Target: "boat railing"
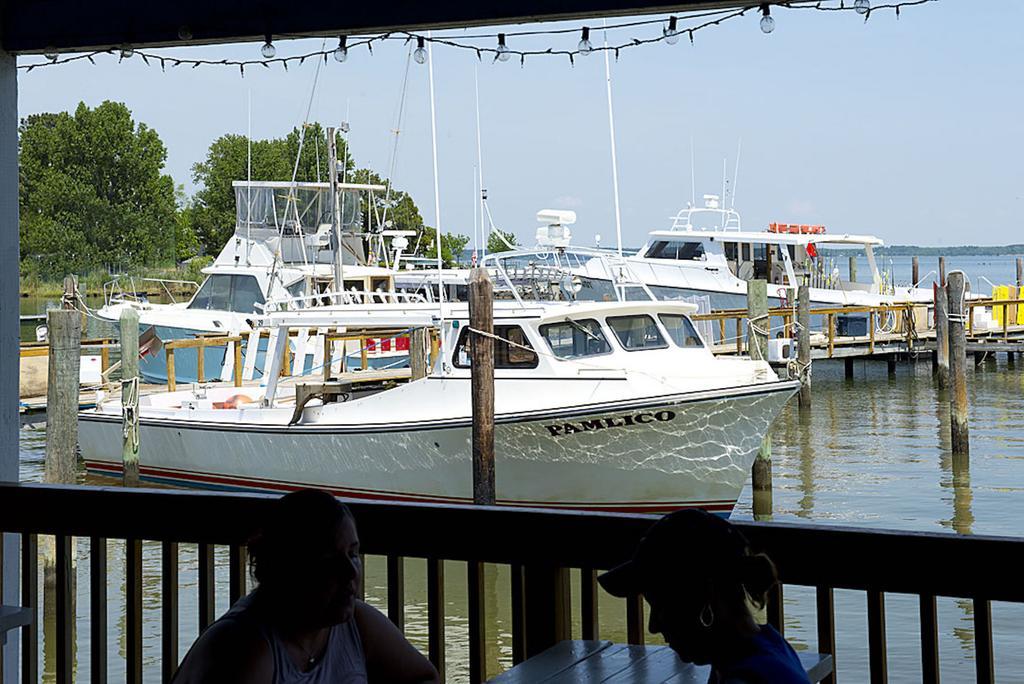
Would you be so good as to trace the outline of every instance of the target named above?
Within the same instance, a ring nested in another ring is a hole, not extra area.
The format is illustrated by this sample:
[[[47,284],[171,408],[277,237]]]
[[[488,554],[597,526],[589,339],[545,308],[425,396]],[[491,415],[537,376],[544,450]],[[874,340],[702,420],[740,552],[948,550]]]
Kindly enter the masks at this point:
[[[145,284],[150,283],[158,285],[159,289],[155,294],[165,294],[172,304],[179,303],[178,296],[184,301],[189,301],[199,288],[199,284],[190,280],[127,276],[119,276],[103,284],[102,292],[105,306],[129,302],[138,303],[147,303],[149,295],[155,293],[145,290]]]
[[[417,293],[389,291],[346,290],[342,291],[327,291],[315,294],[272,298],[267,300],[263,306],[263,313],[274,311],[309,308],[320,306],[358,305],[377,304],[410,304],[427,302],[426,298]]]
[[[710,231],[738,232],[742,230],[741,216],[732,208],[706,207],[688,207],[681,210],[674,216],[669,218],[672,222],[670,230],[683,232]],[[717,225],[710,228],[697,226],[693,222],[693,216],[700,214],[718,215],[722,225]]]
[[[41,615],[41,549],[51,544],[46,582],[55,588],[52,617],[45,630],[47,663],[56,682],[72,682],[77,660],[91,662],[92,681],[107,681],[114,638],[126,661],[125,682],[142,682],[144,633],[159,634],[145,659],[158,664],[162,680],[169,682],[184,652],[179,648],[217,619],[217,604],[233,603],[252,588],[245,543],[271,511],[275,495],[136,488],[11,484],[0,484],[0,532],[10,533],[6,563],[20,567],[22,605],[29,616]],[[656,518],[649,515],[354,500],[347,502],[358,524],[363,552],[381,560],[365,564],[359,594],[369,587],[386,587],[386,614],[403,631],[424,580],[405,581],[410,574],[425,575],[425,625],[417,622],[416,633],[425,634],[426,652],[445,680],[445,651],[454,643],[445,637],[452,578],[464,570],[469,632],[459,639],[468,651],[469,681],[481,682],[496,674],[485,656],[485,646],[509,631],[514,665],[569,637],[576,622],[580,639],[598,639],[625,621],[627,642],[643,644],[645,602],[638,596],[622,600],[601,594],[594,575],[627,559]],[[972,629],[973,658],[977,681],[995,681],[992,601],[1024,604],[1017,560],[1024,554],[1024,540],[1018,538],[883,530],[809,524],[734,521],[754,547],[773,559],[781,583],[770,591],[766,619],[781,632],[789,625],[787,610],[810,618],[813,650],[834,656],[841,667],[868,670],[872,681],[887,681],[887,617],[919,625],[921,681],[939,681],[941,646],[948,647],[938,614],[948,597],[956,599]],[[38,682],[44,631],[42,618],[19,623],[23,682]],[[180,577],[197,574],[191,599],[197,607],[197,623],[181,622]],[[866,649],[860,637],[847,641],[835,626],[866,621]],[[495,627],[487,615],[508,606],[512,622]],[[502,566],[496,586],[484,582],[484,563]],[[108,603],[123,606],[123,623],[107,622]],[[836,601],[836,590],[859,592],[864,602]],[[76,650],[75,624],[89,633],[87,645]],[[144,630],[144,610],[160,625]],[[448,530],[485,530],[483,534],[450,534]],[[911,595],[911,606],[897,595]]]

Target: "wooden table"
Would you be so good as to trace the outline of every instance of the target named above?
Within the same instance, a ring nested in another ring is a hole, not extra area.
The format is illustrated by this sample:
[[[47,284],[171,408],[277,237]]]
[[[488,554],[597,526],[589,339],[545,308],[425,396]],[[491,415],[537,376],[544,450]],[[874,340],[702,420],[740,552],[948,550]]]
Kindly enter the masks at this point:
[[[490,680],[491,684],[548,683],[574,684],[588,682],[651,684],[707,684],[711,666],[698,666],[682,662],[668,646],[639,646],[613,643],[609,641],[564,641]],[[812,682],[818,682],[833,671],[832,656],[803,653],[798,655]]]

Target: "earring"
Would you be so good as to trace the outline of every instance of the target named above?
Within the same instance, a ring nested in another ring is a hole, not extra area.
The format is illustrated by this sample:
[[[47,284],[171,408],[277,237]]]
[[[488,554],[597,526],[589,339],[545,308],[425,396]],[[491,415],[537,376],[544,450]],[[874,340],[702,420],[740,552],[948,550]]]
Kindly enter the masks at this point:
[[[701,611],[699,617],[700,624],[705,628],[710,628],[714,622],[714,614],[709,602]]]

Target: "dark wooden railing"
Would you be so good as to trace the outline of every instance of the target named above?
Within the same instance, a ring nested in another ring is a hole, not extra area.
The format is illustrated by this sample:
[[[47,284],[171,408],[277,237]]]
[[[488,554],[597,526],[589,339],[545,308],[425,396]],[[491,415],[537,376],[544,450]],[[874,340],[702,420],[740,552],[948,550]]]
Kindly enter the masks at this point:
[[[582,638],[599,637],[598,592],[594,573],[625,560],[654,518],[650,516],[541,511],[515,508],[352,502],[365,553],[387,557],[388,615],[400,628],[404,625],[403,557],[427,559],[428,656],[444,672],[444,560],[468,563],[470,677],[474,681],[484,680],[485,628],[481,563],[507,564],[511,569],[513,656],[515,663],[570,635],[569,568],[580,568]],[[72,671],[71,537],[91,539],[90,605],[77,607],[89,615],[92,680],[107,681],[107,611],[91,609],[107,602],[106,553],[95,553],[111,539],[126,540],[125,582],[127,682],[142,681],[142,601],[141,540],[162,541],[161,669],[166,682],[178,664],[178,543],[198,543],[198,629],[215,620],[214,546],[229,546],[230,600],[245,594],[247,576],[244,543],[273,496],[164,490],[0,484],[0,531],[22,534],[22,603],[38,607],[37,569],[38,535],[56,536],[56,681],[71,682]],[[939,659],[936,596],[973,599],[977,681],[994,682],[990,600],[1024,602],[1019,560],[1024,557],[1024,539],[851,529],[812,525],[738,523],[755,546],[772,556],[784,584],[816,588],[817,651],[836,655],[834,589],[853,589],[867,592],[869,669],[873,683],[887,681],[885,598],[889,592],[916,594],[920,604],[922,673],[925,681],[938,681]],[[22,627],[22,681],[37,682],[38,627]],[[643,601],[626,601],[627,632],[630,642],[641,643],[645,633]],[[781,586],[769,602],[768,619],[781,630],[784,618]],[[701,562],[698,548],[692,562]]]

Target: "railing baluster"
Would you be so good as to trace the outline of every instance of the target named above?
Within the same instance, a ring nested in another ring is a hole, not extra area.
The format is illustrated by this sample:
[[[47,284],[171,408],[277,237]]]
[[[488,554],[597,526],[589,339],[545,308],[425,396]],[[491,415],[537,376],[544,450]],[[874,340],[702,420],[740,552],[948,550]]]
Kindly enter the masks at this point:
[[[214,548],[212,544],[199,543],[198,548],[198,610],[199,630],[200,634],[214,621],[215,609],[215,581]]]
[[[627,641],[629,644],[644,645],[644,620],[643,599],[641,595],[634,595],[626,598],[626,607]]]
[[[247,590],[247,552],[245,547],[240,545],[231,545],[229,552],[229,596],[230,604],[232,605],[246,594]]]
[[[517,665],[525,660],[526,635],[525,630],[525,577],[523,565],[514,564],[510,566],[512,629],[512,642],[513,664]]]
[[[107,630],[108,626],[107,607],[107,539],[102,537],[90,537],[90,658],[91,680],[97,684],[105,683],[108,679],[107,656]]]
[[[988,600],[974,599],[973,603],[974,617],[975,647],[975,658],[977,679],[978,683],[989,683],[995,681],[994,672],[991,613],[991,605]]]
[[[599,628],[598,623],[599,617],[597,593],[596,570],[584,567],[581,571],[581,638],[585,640],[597,640],[599,636]]]
[[[179,616],[178,603],[178,546],[177,542],[163,541],[162,546],[162,564],[161,583],[162,589],[161,596],[162,600],[161,617],[161,642],[162,646],[161,659],[162,678],[164,682],[169,682],[177,669],[178,663],[178,620]]]
[[[398,629],[404,632],[405,587],[404,582],[404,558],[390,554],[387,558],[388,606],[388,617]]]
[[[26,684],[37,684],[38,680],[38,544],[37,534],[21,534],[21,605],[33,609],[36,619],[30,624],[22,628],[22,647],[21,660],[22,682]]]
[[[469,643],[469,676],[471,684],[482,683],[486,681],[486,647],[484,577],[484,567],[482,562],[470,561],[467,565],[467,575]]]
[[[920,623],[921,645],[922,682],[939,682],[938,626],[937,622],[936,599],[934,595],[921,594],[920,599]]]
[[[825,684],[835,684],[835,632],[834,601],[833,588],[819,585],[816,590],[817,649],[819,654],[828,654],[833,656],[833,668],[831,673],[821,681]]]
[[[443,561],[439,559],[427,558],[428,638],[428,657],[438,671],[441,681],[445,681],[445,642],[444,603],[445,599],[444,584],[444,568]]]
[[[125,572],[126,638],[126,681],[130,684],[142,683],[142,541],[137,539],[126,539],[125,544],[126,568]]]
[[[768,622],[783,636],[785,631],[784,618],[784,608],[783,604],[784,596],[782,583],[776,583],[774,587],[769,590],[767,595],[766,614]]]
[[[869,665],[872,684],[887,683],[887,661],[884,594],[877,590],[869,590],[867,594]]]
[[[75,623],[74,594],[72,590],[72,537],[58,534],[55,538],[55,556],[56,570],[55,588],[56,610],[56,684],[71,684],[73,680],[73,662],[72,649],[74,645],[74,627]]]

